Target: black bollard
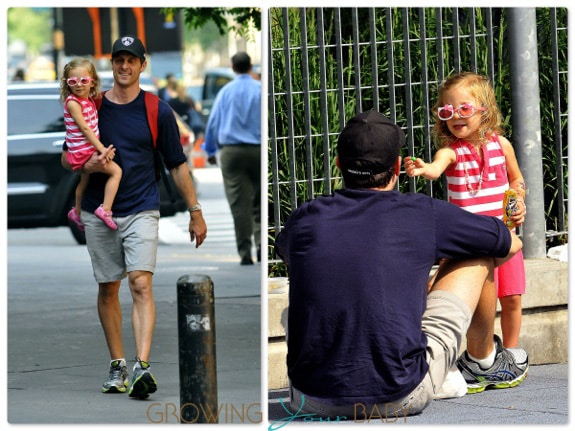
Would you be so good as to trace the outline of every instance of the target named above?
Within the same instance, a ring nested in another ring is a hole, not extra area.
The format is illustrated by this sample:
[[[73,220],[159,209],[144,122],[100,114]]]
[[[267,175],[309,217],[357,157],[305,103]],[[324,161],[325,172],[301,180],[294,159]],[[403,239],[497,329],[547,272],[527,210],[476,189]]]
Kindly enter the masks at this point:
[[[179,357],[180,391],[180,423],[218,423],[217,379],[216,372],[216,361],[215,320],[213,283],[210,277],[205,275],[184,275],[179,278],[177,282]]]

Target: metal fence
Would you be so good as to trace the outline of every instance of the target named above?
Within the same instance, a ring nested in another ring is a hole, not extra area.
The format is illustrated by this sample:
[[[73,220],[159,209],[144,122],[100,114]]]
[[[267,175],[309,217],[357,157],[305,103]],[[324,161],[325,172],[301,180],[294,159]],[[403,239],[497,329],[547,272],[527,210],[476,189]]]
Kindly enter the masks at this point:
[[[407,152],[430,162],[435,151],[430,132],[432,121],[430,109],[435,102],[439,82],[453,72],[472,70],[490,77],[495,87],[499,107],[504,116],[507,133],[516,147],[525,143],[513,142],[512,126],[517,129],[510,82],[517,70],[509,67],[509,14],[507,9],[485,8],[324,8],[316,9],[272,8],[269,13],[269,176],[268,180],[269,200],[268,214],[270,261],[274,263],[273,242],[291,211],[304,201],[328,193],[341,186],[341,179],[333,162],[336,137],[350,117],[368,109],[377,109],[399,124],[407,132]],[[542,169],[537,173],[520,166],[525,177],[543,184],[545,196],[538,208],[529,207],[529,212],[542,212],[546,224],[543,241],[548,245],[566,240],[567,228],[567,13],[565,9],[536,9],[536,20],[532,27],[521,31],[537,35],[537,49],[531,54],[539,58],[541,94],[541,123]],[[418,191],[444,200],[445,183],[409,178],[402,175],[399,182],[403,191]]]

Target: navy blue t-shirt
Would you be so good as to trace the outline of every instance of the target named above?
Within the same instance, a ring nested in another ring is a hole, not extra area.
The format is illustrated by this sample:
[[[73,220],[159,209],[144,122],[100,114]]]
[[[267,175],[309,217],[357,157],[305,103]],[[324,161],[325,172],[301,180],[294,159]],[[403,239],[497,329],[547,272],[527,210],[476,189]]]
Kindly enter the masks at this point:
[[[158,210],[160,206],[160,199],[154,166],[154,149],[151,132],[147,121],[143,90],[135,100],[127,104],[116,104],[104,97],[99,112],[100,139],[105,146],[114,145],[116,152],[115,162],[119,164],[123,171],[121,182],[112,209],[115,216],[125,216],[147,210]],[[163,156],[166,165],[169,170],[187,161],[182,149],[178,127],[172,110],[166,102],[160,100],[158,116],[158,133],[157,148]],[[82,201],[82,209],[92,212],[102,203],[104,194],[104,185],[107,178],[105,174],[95,173],[90,175],[90,179]]]
[[[431,267],[440,258],[475,256],[505,257],[512,243],[509,231],[501,221],[495,218],[472,214],[454,205],[419,194],[344,189],[329,197],[321,197],[305,203],[294,211],[276,240],[276,250],[289,267],[288,351],[287,362],[289,379],[297,389],[328,404],[383,403],[397,400],[407,395],[420,383],[428,369],[425,352],[427,341],[421,326],[423,313],[426,307],[427,281]]]

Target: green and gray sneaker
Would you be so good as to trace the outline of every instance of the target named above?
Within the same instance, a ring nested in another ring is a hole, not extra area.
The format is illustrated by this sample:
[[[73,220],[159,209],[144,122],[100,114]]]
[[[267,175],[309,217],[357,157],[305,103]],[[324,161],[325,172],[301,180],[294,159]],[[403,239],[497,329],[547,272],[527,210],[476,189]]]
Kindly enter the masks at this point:
[[[479,364],[471,359],[470,359],[466,351],[458,360],[457,365],[467,383],[467,393],[470,394],[482,392],[486,389],[500,389],[514,387],[518,385],[524,380],[527,375],[529,365],[527,352],[523,349],[519,348],[507,349],[503,347],[501,340],[497,335],[494,335],[496,353],[495,360],[492,366],[487,369],[481,368]]]
[[[155,379],[151,372],[149,363],[136,358],[136,364],[134,364],[132,381],[128,391],[129,396],[134,398],[145,399],[152,393],[154,393],[157,389],[157,384]]]
[[[127,370],[125,360],[113,360],[110,364],[109,377],[104,383],[102,387],[102,393],[125,393],[127,387],[129,383]]]

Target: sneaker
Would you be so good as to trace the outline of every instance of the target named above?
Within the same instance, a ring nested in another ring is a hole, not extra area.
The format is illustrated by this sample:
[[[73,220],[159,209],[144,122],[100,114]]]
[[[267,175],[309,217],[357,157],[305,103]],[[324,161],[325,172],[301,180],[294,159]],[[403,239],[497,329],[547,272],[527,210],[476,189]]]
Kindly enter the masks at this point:
[[[154,377],[150,371],[150,366],[148,362],[142,361],[137,357],[135,366],[134,364],[132,382],[129,388],[128,393],[130,397],[142,399],[146,399],[150,393],[154,393],[157,389],[157,383]]]
[[[117,226],[116,224],[112,219],[112,213],[111,211],[107,212],[105,211],[101,205],[100,205],[94,213],[97,217],[101,219],[107,226],[108,227],[113,230],[117,230]]]
[[[110,365],[109,377],[104,383],[102,387],[102,393],[125,393],[127,389],[126,389],[129,383],[127,369],[124,361],[120,360],[113,360]]]
[[[79,230],[83,232],[85,229],[80,217],[77,213],[74,207],[67,213],[67,217],[71,222],[75,223]]]
[[[434,399],[443,399],[456,398],[464,396],[467,392],[467,383],[462,374],[459,370],[455,364],[452,368],[450,368],[443,383],[438,392],[434,394]]]
[[[481,368],[478,363],[470,359],[466,351],[458,360],[457,365],[464,377],[467,383],[467,394],[483,392],[486,388],[500,389],[513,387],[519,385],[526,377],[528,370],[528,353],[523,349],[518,348],[510,349],[505,349],[502,344],[501,339],[494,334],[496,353],[495,360],[493,364],[490,368],[486,369]]]

